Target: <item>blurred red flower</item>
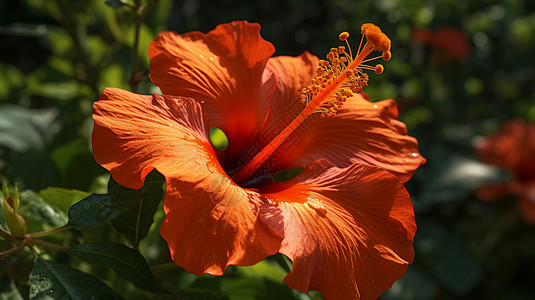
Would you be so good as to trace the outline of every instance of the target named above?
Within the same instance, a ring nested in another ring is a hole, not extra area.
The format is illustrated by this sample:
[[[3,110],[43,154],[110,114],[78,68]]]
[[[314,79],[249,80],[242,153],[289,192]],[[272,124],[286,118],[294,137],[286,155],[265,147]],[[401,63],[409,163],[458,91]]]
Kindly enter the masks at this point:
[[[408,136],[405,125],[397,119],[397,108],[393,100],[371,103],[360,91],[369,79],[361,70],[374,68],[379,74],[383,67],[364,66],[361,62],[374,50],[380,50],[387,61],[390,57],[390,41],[375,25],[363,25],[363,31],[368,41],[354,58],[338,47],[331,51],[329,61],[322,61],[307,52],[297,57],[282,56],[272,57],[274,46],[260,37],[260,25],[243,22],[221,24],[208,33],[194,32],[183,34],[163,31],[150,45],[150,78],[165,95],[140,95],[108,87],[94,106],[93,150],[96,161],[108,170],[116,181],[129,188],[140,188],[149,172],[156,169],[166,177],[165,216],[161,231],[175,263],[191,273],[221,275],[228,265],[251,265],[280,251],[293,261],[293,269],[284,280],[290,287],[306,292],[314,288],[330,299],[376,298],[402,276],[414,255],[412,244],[416,228],[411,200],[403,184],[425,160],[419,153],[416,140]],[[225,150],[216,150],[210,142],[209,130],[212,126],[223,129],[230,143]],[[281,182],[272,181],[274,173],[292,168],[304,168],[296,178]]]
[[[433,31],[423,28],[414,28],[412,32],[412,40],[415,42],[427,45],[433,53],[438,64],[443,64],[450,61],[462,63],[468,58],[471,50],[471,46],[469,40],[464,32],[456,28],[450,27],[444,27]]]
[[[486,201],[490,201],[498,199],[508,194],[512,194],[516,196],[519,210],[526,223],[535,224],[535,125],[527,121],[515,120],[511,120],[504,124],[502,128],[494,134],[486,138],[479,143],[476,149],[478,157],[483,161],[500,167],[511,172],[514,177],[511,181],[502,183],[483,186],[478,189],[477,194],[479,198]]]

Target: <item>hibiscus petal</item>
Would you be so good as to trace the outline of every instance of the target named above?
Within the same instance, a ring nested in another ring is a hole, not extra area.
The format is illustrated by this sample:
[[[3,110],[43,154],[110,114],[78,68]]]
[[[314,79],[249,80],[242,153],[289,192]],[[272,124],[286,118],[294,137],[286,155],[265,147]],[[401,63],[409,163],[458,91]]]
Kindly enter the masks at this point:
[[[260,93],[266,61],[275,51],[274,46],[261,38],[259,24],[239,21],[220,25],[208,33],[194,32],[179,34],[172,32],[164,32],[158,35],[151,44],[149,50],[150,64],[150,79],[166,94],[195,97],[203,104],[203,109],[208,126],[220,127],[229,137],[230,156],[240,152],[258,132],[265,120],[267,112],[265,102],[270,100],[273,90],[263,88]]]
[[[117,182],[131,188],[141,188],[146,175],[155,168],[166,177],[167,192],[164,201],[165,218],[160,232],[167,241],[173,261],[189,272],[198,275],[205,273],[221,275],[229,264],[251,265],[278,251],[282,238],[259,221],[259,207],[261,203],[257,193],[245,190],[235,185],[221,167],[215,157],[214,151],[208,140],[203,123],[200,104],[192,99],[158,95],[143,96],[117,89],[105,89],[100,101],[94,103],[94,115],[93,148],[96,161],[108,170]]]
[[[504,124],[502,128],[494,134],[481,140],[477,147],[476,151],[478,156],[482,161],[498,166],[502,167],[510,171],[514,172],[517,177],[522,180],[526,180],[535,177],[535,156],[533,152],[535,148],[535,126],[530,122],[518,120],[511,120]]]
[[[263,217],[264,221],[285,236],[280,252],[288,256],[293,262],[293,269],[284,281],[291,287],[307,293],[311,288],[318,290],[328,299],[375,299],[391,286],[393,282],[402,276],[414,256],[412,244],[416,228],[411,200],[403,185],[391,173],[372,166],[364,165],[354,165],[341,169],[324,160],[312,163],[297,178],[298,183],[280,191],[264,195],[279,205],[272,208],[264,206]]]
[[[417,140],[407,135],[407,130],[405,124],[397,120],[398,112],[395,100],[385,100],[373,103],[366,99],[361,93],[347,100],[343,107],[334,118],[320,118],[314,115],[306,127],[306,132],[299,137],[300,141],[289,151],[279,163],[281,168],[292,166],[304,166],[317,159],[327,159],[339,167],[343,167],[353,164],[368,164],[387,170],[397,176],[402,183],[409,180],[417,168],[426,161],[419,153]]]
[[[303,109],[304,105],[300,103],[299,99],[302,89],[310,84],[311,80],[315,75],[319,60],[317,57],[306,51],[298,57],[284,56],[271,57],[266,65],[266,69],[274,74],[277,87],[271,103],[270,112],[267,127],[272,123],[283,122],[285,126],[294,119],[297,114]]]
[[[161,234],[168,243],[171,255],[176,264],[182,267],[187,271],[196,275],[207,273],[214,275],[222,275],[228,265],[253,265],[270,255],[276,254],[279,250],[282,238],[278,233],[273,231],[262,222],[259,217],[259,208],[265,200],[259,198],[259,194],[244,189],[236,185],[227,177],[218,173],[222,171],[215,168],[214,175],[208,176],[201,172],[207,169],[195,165],[191,162],[187,167],[193,170],[192,177],[179,179],[172,176],[168,182],[167,194],[164,200],[164,208],[166,215],[161,230]]]
[[[116,88],[107,88],[93,107],[93,118],[95,122],[92,138],[92,143],[95,160],[102,166],[109,171],[115,180],[122,185],[131,188],[137,189],[142,187],[146,175],[155,168],[163,174],[173,172],[177,169],[184,160],[192,159],[198,151],[213,152],[211,145],[206,135],[206,131],[202,122],[201,108],[193,99],[173,97],[155,94],[151,96],[139,95]]]

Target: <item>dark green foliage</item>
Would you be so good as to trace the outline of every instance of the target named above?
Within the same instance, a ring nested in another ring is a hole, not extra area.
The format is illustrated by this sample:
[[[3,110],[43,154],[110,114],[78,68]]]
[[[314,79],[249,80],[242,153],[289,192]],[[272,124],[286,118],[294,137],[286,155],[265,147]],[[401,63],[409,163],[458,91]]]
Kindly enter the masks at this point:
[[[45,260],[39,257],[35,261],[35,263],[30,278],[30,299],[61,299],[70,300],[95,299],[121,299],[117,293],[96,277],[72,268],[70,266],[52,261]]]
[[[164,292],[164,290],[151,272],[143,256],[137,251],[128,247],[123,244],[115,243],[107,243],[102,242],[98,243],[88,243],[75,246],[67,250],[68,253],[74,254],[103,264],[113,269],[120,276],[132,282],[138,287],[145,290],[155,292]]]
[[[153,217],[165,193],[164,184],[165,180],[161,174],[154,171],[146,177],[144,186],[139,190],[128,189],[118,184],[111,178],[109,186],[109,194],[112,195],[114,200],[122,203],[128,208],[125,213],[112,220],[112,224],[119,232],[124,233],[127,237],[136,247],[140,240],[146,236],[153,221]]]
[[[153,216],[165,192],[163,189],[164,179],[160,174],[155,171],[147,176],[144,186],[138,190],[134,190],[123,187],[111,179],[108,188],[108,194],[93,194],[73,205],[69,211],[69,221],[67,225],[71,228],[78,230],[82,230],[111,220],[115,228],[120,232],[124,233],[133,244],[137,247],[139,241],[147,235],[149,229],[153,222]]]

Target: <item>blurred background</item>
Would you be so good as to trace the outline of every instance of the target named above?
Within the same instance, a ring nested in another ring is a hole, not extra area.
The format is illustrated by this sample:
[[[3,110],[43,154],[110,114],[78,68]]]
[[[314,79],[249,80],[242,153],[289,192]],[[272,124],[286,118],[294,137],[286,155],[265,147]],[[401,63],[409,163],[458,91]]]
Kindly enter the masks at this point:
[[[535,1],[526,0],[478,1],[439,0],[270,0],[209,0],[157,1],[140,26],[137,56],[134,48],[136,16],[128,1],[2,0],[0,4],[0,178],[36,195],[51,186],[90,192],[105,192],[108,177],[92,158],[90,146],[92,104],[106,87],[117,87],[146,94],[156,91],[148,79],[148,44],[162,30],[207,32],[220,23],[243,19],[260,23],[262,37],[276,45],[276,55],[298,55],[306,50],[322,58],[332,46],[339,46],[338,33],[350,31],[353,44],[358,44],[361,23],[374,22],[392,39],[392,57],[381,76],[371,75],[370,86],[365,89],[373,101],[392,98],[398,101],[401,120],[406,123],[410,134],[419,140],[421,153],[429,160],[406,185],[412,196],[418,227],[415,243],[416,257],[406,274],[380,299],[535,299],[535,228],[523,219],[517,207],[517,197],[506,193],[497,201],[481,201],[475,192],[484,185],[516,180],[514,170],[486,164],[479,160],[474,148],[512,119],[535,122]],[[154,274],[169,287],[203,290],[205,299],[304,299],[309,296],[288,289],[282,282],[285,273],[270,264],[248,268],[230,268],[224,277],[203,276],[198,278],[177,268]],[[168,254],[156,228],[152,228],[141,247],[151,264],[168,261]],[[13,289],[3,280],[10,279],[26,299],[28,262],[20,258],[22,267],[15,272],[0,271],[0,291]],[[100,227],[87,234],[86,240],[115,240],[113,234]],[[40,222],[53,223],[50,216],[43,213],[33,217]],[[117,287],[121,283],[105,274],[100,276]],[[529,151],[521,147],[508,152]],[[320,299],[319,295],[312,293],[312,298]],[[162,218],[161,210],[155,218]]]

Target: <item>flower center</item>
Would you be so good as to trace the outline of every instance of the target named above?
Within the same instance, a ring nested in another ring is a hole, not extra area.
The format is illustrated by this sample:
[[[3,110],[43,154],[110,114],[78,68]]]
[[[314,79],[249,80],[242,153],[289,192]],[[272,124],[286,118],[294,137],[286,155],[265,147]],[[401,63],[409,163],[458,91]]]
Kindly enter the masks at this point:
[[[327,56],[327,60],[320,60],[316,75],[312,80],[310,85],[302,90],[300,101],[306,105],[299,115],[279,134],[251,160],[233,175],[233,179],[237,184],[242,184],[255,173],[258,169],[275,151],[294,130],[309,116],[314,113],[320,113],[322,117],[333,117],[343,105],[346,99],[362,91],[363,87],[367,85],[369,78],[363,70],[373,70],[377,74],[381,74],[384,70],[383,66],[379,64],[374,67],[365,63],[380,58],[388,61],[391,56],[390,49],[391,43],[389,38],[375,24],[367,23],[361,26],[362,37],[354,58],[348,41],[349,33],[344,32],[339,35],[340,41],[346,42],[347,48],[343,46],[331,49]],[[381,56],[366,59],[374,51],[383,52]],[[362,46],[364,35],[367,42]]]

